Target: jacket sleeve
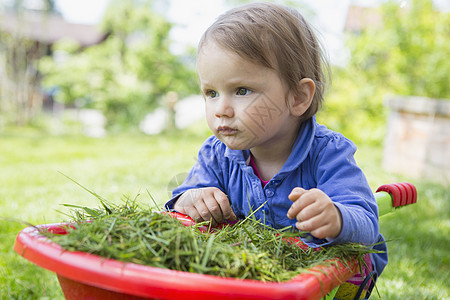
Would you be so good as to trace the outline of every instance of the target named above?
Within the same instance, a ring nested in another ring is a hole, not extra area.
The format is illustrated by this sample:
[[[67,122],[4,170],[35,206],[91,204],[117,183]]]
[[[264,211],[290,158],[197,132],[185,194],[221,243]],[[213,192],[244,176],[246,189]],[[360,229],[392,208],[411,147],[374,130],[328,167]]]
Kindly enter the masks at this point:
[[[221,175],[221,171],[219,157],[215,150],[215,146],[218,140],[212,136],[207,139],[203,144],[198,153],[197,161],[192,168],[183,183],[172,191],[172,197],[165,205],[165,210],[172,210],[175,203],[182,194],[188,190],[196,188],[211,187],[217,187],[223,191],[223,176]]]
[[[342,228],[340,234],[333,240],[328,240],[328,242],[337,243],[354,242],[369,245],[376,243],[379,236],[379,228],[378,207],[376,201],[364,174],[357,165],[353,155],[356,151],[356,146],[342,135],[338,134],[331,137],[325,138],[324,145],[318,154],[315,163],[317,188],[320,189],[328,195],[340,211],[342,216]]]

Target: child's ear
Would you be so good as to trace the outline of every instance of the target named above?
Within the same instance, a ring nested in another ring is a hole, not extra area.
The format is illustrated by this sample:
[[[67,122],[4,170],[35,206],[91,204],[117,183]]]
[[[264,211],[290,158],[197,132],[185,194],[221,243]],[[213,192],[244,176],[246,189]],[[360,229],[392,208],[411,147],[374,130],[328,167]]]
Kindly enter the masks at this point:
[[[290,99],[290,110],[292,115],[296,117],[302,116],[310,106],[315,92],[315,84],[313,80],[309,78],[304,78],[299,81],[297,86],[297,90],[292,92]]]

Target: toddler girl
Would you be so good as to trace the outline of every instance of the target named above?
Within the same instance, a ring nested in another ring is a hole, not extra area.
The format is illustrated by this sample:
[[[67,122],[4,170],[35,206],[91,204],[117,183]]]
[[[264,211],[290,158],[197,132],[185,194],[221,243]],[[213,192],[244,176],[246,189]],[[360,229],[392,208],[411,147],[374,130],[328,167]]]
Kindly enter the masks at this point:
[[[198,160],[183,183],[173,191],[173,198],[166,203],[166,207],[188,215],[197,221],[210,220],[214,225],[229,220],[241,219],[261,206],[254,216],[269,226],[280,228],[291,225],[301,230],[310,232],[310,237],[304,241],[312,247],[341,243],[353,242],[370,245],[384,241],[379,231],[377,203],[363,173],[354,160],[356,146],[342,135],[317,124],[315,116],[324,98],[326,61],[314,33],[303,17],[294,9],[270,3],[254,3],[231,10],[219,17],[201,38],[198,49],[198,74],[202,92],[205,98],[207,123],[214,135],[206,140],[199,151]],[[387,262],[387,253],[371,255],[369,262],[380,275]],[[385,251],[384,242],[375,247]]]

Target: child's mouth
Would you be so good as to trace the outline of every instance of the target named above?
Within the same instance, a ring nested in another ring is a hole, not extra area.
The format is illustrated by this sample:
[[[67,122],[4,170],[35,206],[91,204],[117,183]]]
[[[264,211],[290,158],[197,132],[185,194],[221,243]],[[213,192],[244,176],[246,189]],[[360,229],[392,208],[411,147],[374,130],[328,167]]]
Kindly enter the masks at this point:
[[[217,129],[218,132],[222,135],[226,136],[235,135],[238,131],[239,130],[226,126],[219,126]]]

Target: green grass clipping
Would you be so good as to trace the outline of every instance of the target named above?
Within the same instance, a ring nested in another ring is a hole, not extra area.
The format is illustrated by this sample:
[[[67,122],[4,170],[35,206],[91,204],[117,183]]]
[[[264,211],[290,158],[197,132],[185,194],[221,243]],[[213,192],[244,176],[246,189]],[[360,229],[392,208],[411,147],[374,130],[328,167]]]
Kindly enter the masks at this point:
[[[60,235],[48,232],[44,234],[65,250],[86,252],[110,259],[161,268],[226,277],[260,280],[267,282],[280,282],[287,281],[314,266],[331,264],[328,260],[338,258],[344,261],[350,258],[355,258],[362,262],[365,254],[375,252],[370,247],[356,244],[345,244],[322,248],[318,251],[311,248],[303,249],[288,240],[299,236],[299,232],[291,228],[277,229],[270,228],[254,218],[252,214],[233,225],[223,227],[217,230],[211,228],[206,232],[200,231],[201,227],[209,226],[207,221],[187,227],[170,215],[139,206],[135,200],[124,199],[120,205],[108,203],[105,199],[99,199],[102,205],[97,209],[72,205],[64,205],[71,207],[70,222],[73,227],[68,226],[68,234]]]

